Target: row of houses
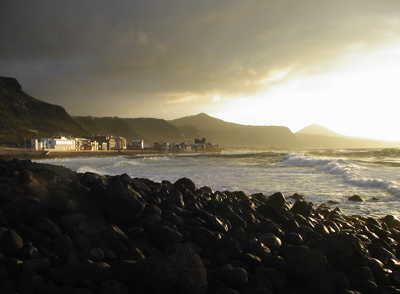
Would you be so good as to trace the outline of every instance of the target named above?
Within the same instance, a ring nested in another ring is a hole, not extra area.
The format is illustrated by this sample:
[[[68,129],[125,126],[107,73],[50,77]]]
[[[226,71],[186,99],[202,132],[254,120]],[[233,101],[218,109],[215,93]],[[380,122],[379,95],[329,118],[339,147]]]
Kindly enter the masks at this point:
[[[209,142],[208,141],[207,143],[205,138],[201,138],[203,139],[196,139],[194,140],[194,144],[190,144],[186,142],[155,142],[153,148],[156,150],[165,150],[173,152],[188,152],[192,151],[199,152],[210,151],[214,151],[219,150],[219,145],[213,144]]]
[[[47,138],[35,139],[31,140],[31,148],[37,150],[47,150],[70,151],[89,150],[93,151],[102,150],[118,150],[127,149],[127,141],[124,137],[102,136],[96,136],[87,138],[83,138],[65,137],[60,135],[56,135],[51,138]]]
[[[220,146],[207,142],[205,138],[194,140],[194,144],[190,144],[186,142],[156,142],[151,145],[145,144],[143,140],[134,140],[128,143],[125,137],[116,136],[118,137],[97,135],[92,137],[84,138],[65,137],[60,135],[57,135],[51,138],[31,139],[31,149],[40,150],[76,151],[85,150],[93,151],[104,150],[123,150],[127,149],[136,150],[152,149],[160,151],[180,152],[203,151],[216,151]]]

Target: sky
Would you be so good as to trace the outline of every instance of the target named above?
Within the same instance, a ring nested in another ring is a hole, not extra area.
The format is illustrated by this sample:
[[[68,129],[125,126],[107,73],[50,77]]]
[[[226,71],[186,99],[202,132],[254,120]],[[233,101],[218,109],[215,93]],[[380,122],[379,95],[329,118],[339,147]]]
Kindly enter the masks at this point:
[[[400,107],[400,1],[396,0],[256,0],[122,0],[114,1],[0,0],[0,76],[15,77],[20,83],[24,91],[37,99],[64,107],[70,115],[77,115],[162,118],[167,120],[203,113],[228,121],[248,125],[285,125],[295,132],[315,122],[343,135],[400,141]]]

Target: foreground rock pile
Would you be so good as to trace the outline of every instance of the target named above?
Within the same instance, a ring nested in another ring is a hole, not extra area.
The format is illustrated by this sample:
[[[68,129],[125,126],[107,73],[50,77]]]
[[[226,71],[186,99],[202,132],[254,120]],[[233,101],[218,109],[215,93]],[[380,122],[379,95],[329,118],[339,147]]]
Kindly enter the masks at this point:
[[[102,176],[91,173],[75,173],[63,167],[15,160],[0,162],[0,293],[178,293],[259,294],[278,293],[282,294],[307,293],[400,293],[400,264],[399,260],[400,222],[391,215],[379,220],[357,216],[345,216],[340,210],[317,207],[305,201],[301,195],[293,194],[294,204],[290,204],[280,192],[266,197],[262,194],[248,195],[243,192],[214,192],[208,187],[197,188],[191,180],[184,178],[172,183],[165,181],[157,183],[147,179],[133,179],[126,174],[118,176]]]

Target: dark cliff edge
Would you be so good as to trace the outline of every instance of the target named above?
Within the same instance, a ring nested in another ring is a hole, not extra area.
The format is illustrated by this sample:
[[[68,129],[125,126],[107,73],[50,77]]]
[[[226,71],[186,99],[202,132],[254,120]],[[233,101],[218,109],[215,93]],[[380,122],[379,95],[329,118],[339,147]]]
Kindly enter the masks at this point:
[[[36,99],[23,92],[21,86],[15,78],[0,77],[0,142],[4,144],[23,144],[25,139],[29,140],[33,138],[47,137],[51,137],[56,134],[70,135],[75,136],[83,136],[89,134],[82,126],[75,122],[61,106],[53,105]]]

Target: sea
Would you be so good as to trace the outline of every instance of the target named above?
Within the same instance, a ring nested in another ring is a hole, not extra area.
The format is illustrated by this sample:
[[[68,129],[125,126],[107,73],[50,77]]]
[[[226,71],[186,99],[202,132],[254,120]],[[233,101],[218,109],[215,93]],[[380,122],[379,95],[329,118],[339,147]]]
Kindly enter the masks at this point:
[[[275,150],[244,150],[225,151],[221,153],[201,154],[186,153],[178,154],[159,155],[143,154],[131,156],[70,158],[34,160],[40,162],[61,165],[79,173],[92,172],[104,175],[118,175],[126,173],[133,178],[147,178],[157,182],[165,180],[172,182],[184,177],[191,179],[197,187],[208,186],[214,191],[243,191],[248,194],[261,193],[265,195],[270,195],[276,192],[282,192],[289,202],[294,202],[290,196],[296,193],[303,195],[316,206],[325,205],[332,209],[338,207],[347,215],[359,215],[378,218],[388,215],[394,215],[400,217],[400,149],[390,149],[307,150],[299,151]],[[366,201],[360,202],[349,201],[348,197],[358,195]]]

